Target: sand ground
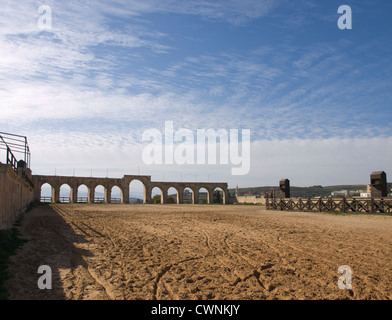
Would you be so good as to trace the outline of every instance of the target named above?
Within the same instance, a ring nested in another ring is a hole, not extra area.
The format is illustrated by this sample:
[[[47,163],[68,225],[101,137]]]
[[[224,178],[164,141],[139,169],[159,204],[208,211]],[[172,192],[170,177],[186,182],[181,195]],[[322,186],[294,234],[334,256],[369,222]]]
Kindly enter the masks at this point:
[[[268,211],[258,206],[176,205],[91,205],[65,204],[39,207],[25,214],[23,224],[20,228],[23,237],[29,240],[12,259],[8,284],[11,299],[166,299],[242,299],[251,300],[274,299],[392,299],[392,216],[353,215],[341,216],[322,213],[295,213]],[[52,270],[52,290],[40,290],[36,284],[41,275],[36,272],[40,265],[49,265]],[[338,268],[343,265],[349,265],[352,271],[352,290],[340,290],[337,284],[339,277]]]

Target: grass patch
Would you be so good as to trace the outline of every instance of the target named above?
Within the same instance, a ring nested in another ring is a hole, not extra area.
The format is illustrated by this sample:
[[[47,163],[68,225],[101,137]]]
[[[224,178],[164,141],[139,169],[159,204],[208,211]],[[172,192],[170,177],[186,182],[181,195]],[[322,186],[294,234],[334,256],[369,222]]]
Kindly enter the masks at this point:
[[[0,300],[6,300],[8,297],[8,292],[5,284],[9,276],[7,269],[9,262],[9,258],[16,253],[16,250],[24,244],[27,240],[19,238],[20,234],[17,228],[19,226],[22,224],[23,216],[22,214],[21,217],[15,222],[13,227],[9,229],[4,230],[0,230]],[[35,206],[32,204],[28,208],[29,211]]]

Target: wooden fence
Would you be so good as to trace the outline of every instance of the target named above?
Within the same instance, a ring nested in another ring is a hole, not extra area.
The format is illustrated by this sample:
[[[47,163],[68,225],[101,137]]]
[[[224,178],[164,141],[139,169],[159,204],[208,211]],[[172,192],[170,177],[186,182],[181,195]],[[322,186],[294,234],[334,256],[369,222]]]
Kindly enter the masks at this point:
[[[365,213],[375,214],[373,213],[392,214],[392,199],[376,199],[372,198],[368,199],[350,198],[299,198],[284,198],[282,199],[278,198],[270,199],[266,198],[266,210],[292,211],[319,212]]]

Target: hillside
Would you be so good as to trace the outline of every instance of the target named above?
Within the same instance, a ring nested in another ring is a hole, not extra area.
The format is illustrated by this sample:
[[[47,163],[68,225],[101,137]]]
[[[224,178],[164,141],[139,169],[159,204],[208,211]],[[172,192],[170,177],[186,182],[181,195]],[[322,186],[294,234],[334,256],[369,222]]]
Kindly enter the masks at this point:
[[[291,197],[326,197],[331,195],[331,192],[344,190],[351,191],[357,191],[362,190],[366,193],[367,185],[337,185],[335,186],[319,186],[303,187],[299,187],[291,186]],[[239,195],[251,194],[256,195],[265,195],[265,192],[276,191],[278,196],[279,187],[275,186],[265,186],[261,187],[239,188],[238,191]],[[235,194],[236,190],[234,189],[229,189],[231,194]]]

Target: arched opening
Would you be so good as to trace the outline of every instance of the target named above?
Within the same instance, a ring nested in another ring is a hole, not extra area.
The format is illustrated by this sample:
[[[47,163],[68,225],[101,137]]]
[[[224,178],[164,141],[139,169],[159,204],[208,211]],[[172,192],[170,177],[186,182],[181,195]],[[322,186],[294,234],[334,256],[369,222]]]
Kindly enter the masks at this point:
[[[198,196],[198,203],[201,204],[208,204],[209,202],[208,195],[209,197],[208,191],[207,189],[202,187],[202,188],[199,189]]]
[[[139,180],[135,179],[131,181],[129,188],[129,203],[144,203],[146,199],[145,196],[146,190],[144,184]]]
[[[80,203],[87,203],[88,201],[88,189],[86,185],[83,184],[79,186],[77,192],[77,202]]]
[[[168,189],[167,196],[167,203],[170,204],[178,204],[179,202],[179,194],[177,189],[173,187],[171,187]]]
[[[113,186],[111,190],[111,203],[123,203],[123,194],[121,189],[117,186]]]
[[[154,204],[160,204],[164,203],[163,197],[163,193],[161,189],[158,187],[154,187],[151,192],[151,202]]]
[[[220,187],[218,187],[214,189],[213,194],[213,203],[222,204],[225,202],[225,195],[223,191]]]
[[[44,183],[41,187],[40,194],[40,202],[45,203],[49,203],[54,202],[53,195],[53,190],[52,186],[48,183]]]
[[[188,187],[187,186],[184,190],[183,195],[183,203],[186,204],[193,204],[194,202],[194,193],[192,189]]]
[[[94,192],[94,203],[104,203],[105,201],[105,188],[101,185],[99,185],[95,187]]]
[[[61,203],[69,203],[71,202],[72,194],[72,190],[68,184],[62,184],[60,188],[60,195],[59,193],[60,198],[61,199],[59,199]]]

